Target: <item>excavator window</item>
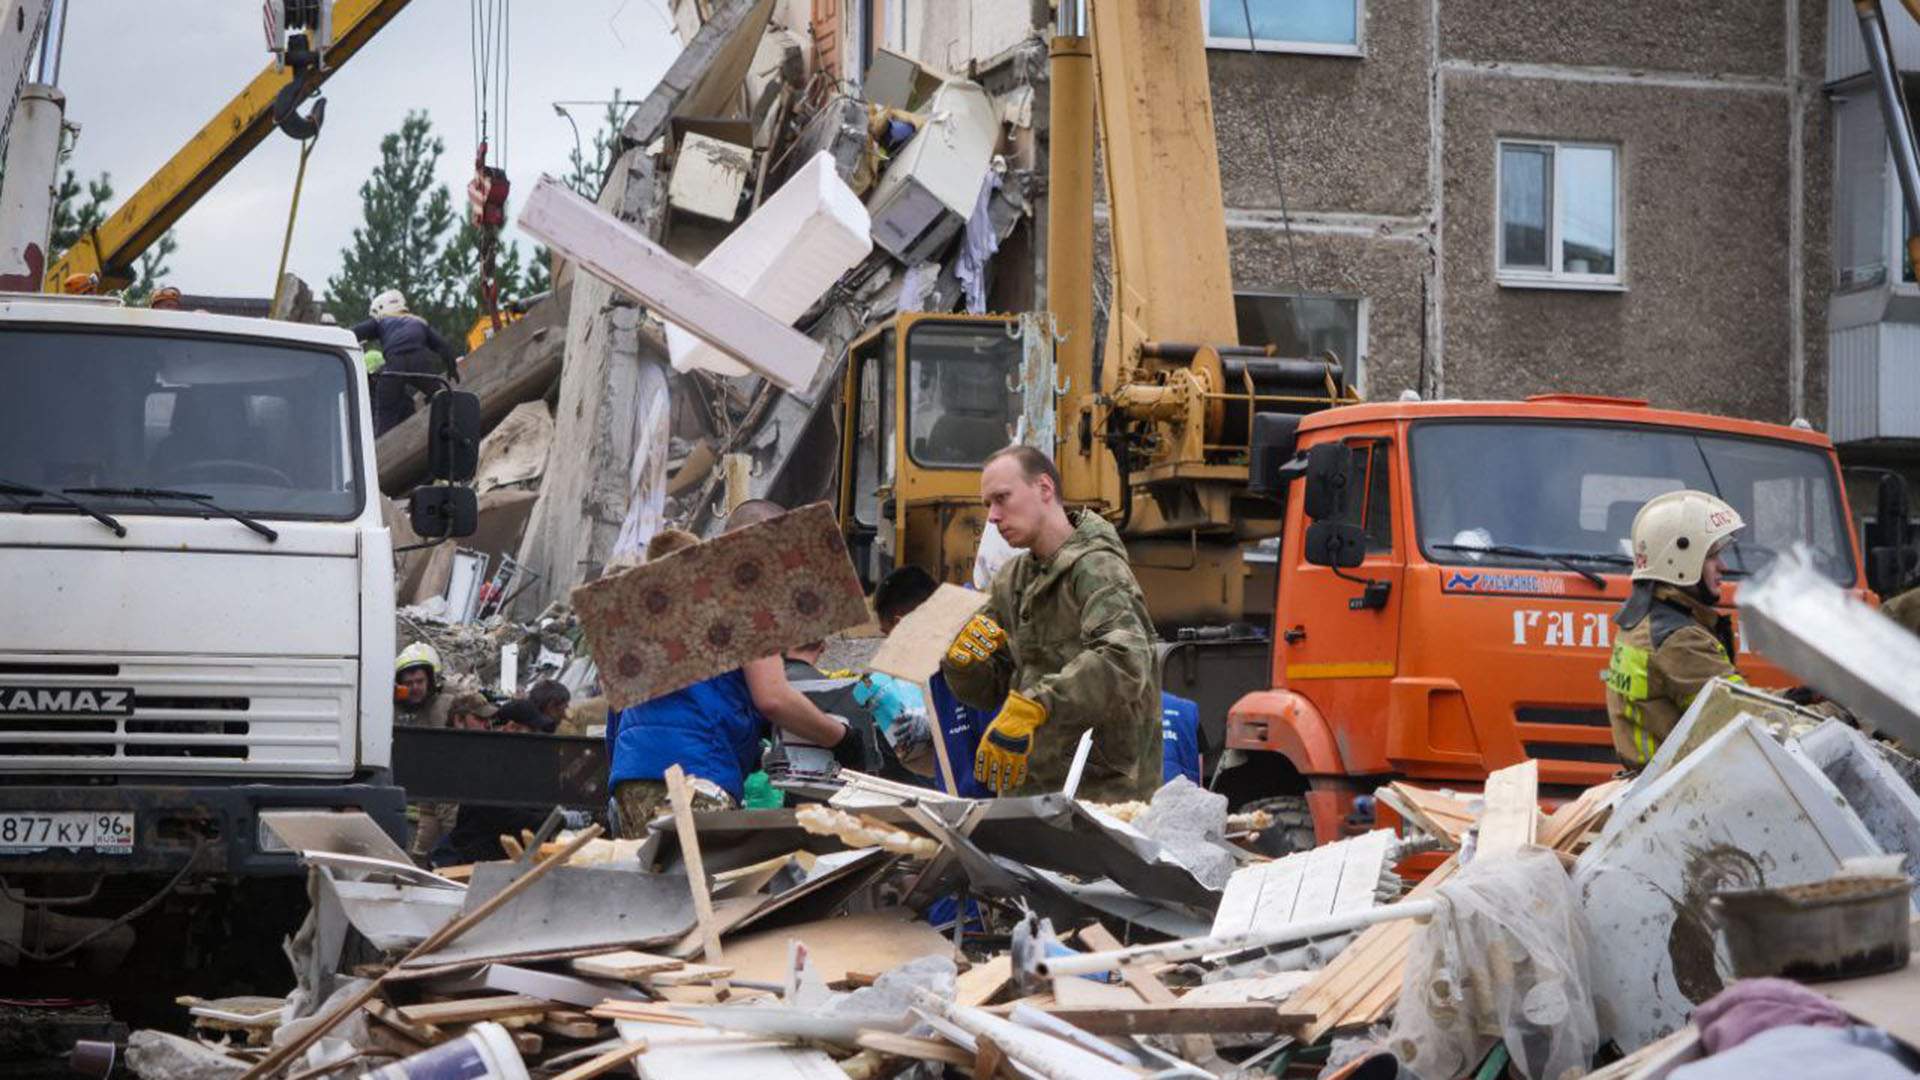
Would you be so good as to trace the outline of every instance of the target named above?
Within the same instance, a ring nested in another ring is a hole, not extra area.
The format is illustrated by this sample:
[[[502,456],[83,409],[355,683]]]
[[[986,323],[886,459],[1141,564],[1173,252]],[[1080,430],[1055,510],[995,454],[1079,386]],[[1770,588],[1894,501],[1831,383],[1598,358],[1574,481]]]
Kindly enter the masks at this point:
[[[926,468],[978,469],[991,454],[1013,442],[1015,423],[1022,409],[1017,377],[1022,354],[1021,340],[1008,335],[1005,323],[997,322],[920,322],[908,330],[908,450],[915,463]]]

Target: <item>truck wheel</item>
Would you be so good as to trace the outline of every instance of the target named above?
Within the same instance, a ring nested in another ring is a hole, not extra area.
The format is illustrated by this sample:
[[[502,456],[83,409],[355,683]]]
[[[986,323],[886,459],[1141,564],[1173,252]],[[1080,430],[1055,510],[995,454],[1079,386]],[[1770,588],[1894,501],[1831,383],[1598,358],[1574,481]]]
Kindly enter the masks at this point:
[[[1313,820],[1304,795],[1285,795],[1265,798],[1247,803],[1239,809],[1240,813],[1263,811],[1273,816],[1273,824],[1254,839],[1252,846],[1259,852],[1276,858],[1297,852],[1309,850],[1316,846]]]

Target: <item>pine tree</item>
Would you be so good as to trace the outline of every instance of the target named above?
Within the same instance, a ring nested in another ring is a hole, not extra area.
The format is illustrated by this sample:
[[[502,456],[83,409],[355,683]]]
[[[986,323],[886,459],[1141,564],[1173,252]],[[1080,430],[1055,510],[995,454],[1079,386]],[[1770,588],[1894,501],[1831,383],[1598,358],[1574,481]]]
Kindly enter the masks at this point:
[[[589,199],[598,199],[612,164],[622,144],[622,133],[629,108],[621,103],[620,89],[615,86],[604,109],[601,126],[592,136],[592,155],[589,159],[577,142],[569,156],[570,169],[563,182],[577,193]]]
[[[104,171],[82,184],[74,171],[70,167],[59,174],[48,242],[55,257],[66,252],[106,219],[114,194],[110,174]],[[135,304],[145,303],[159,283],[172,273],[168,260],[178,249],[174,231],[170,230],[141,254],[133,270],[133,282],[124,292],[126,299]],[[71,152],[70,145],[63,142],[59,157],[63,162]]]
[[[372,298],[385,289],[396,288],[406,295],[414,311],[455,342],[464,337],[466,326],[453,323],[445,301],[450,294],[444,278],[450,235],[457,221],[449,188],[433,179],[445,142],[432,134],[431,120],[424,111],[409,112],[400,129],[381,139],[381,162],[360,189],[364,224],[354,229],[351,245],[343,250],[341,270],[328,280],[325,309],[345,325],[365,319]]]

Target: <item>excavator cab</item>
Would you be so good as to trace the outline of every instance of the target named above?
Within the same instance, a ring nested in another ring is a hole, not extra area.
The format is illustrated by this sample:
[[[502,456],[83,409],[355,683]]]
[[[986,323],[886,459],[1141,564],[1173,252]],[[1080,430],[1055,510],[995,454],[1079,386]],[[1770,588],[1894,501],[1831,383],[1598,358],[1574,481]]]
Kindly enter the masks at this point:
[[[850,344],[843,401],[843,432],[839,510],[844,533],[864,583],[870,588],[895,567],[909,563],[922,566],[944,581],[967,581],[986,516],[979,500],[979,471],[989,456],[1016,440],[1023,413],[1021,367],[1024,347],[1018,318],[905,312]]]

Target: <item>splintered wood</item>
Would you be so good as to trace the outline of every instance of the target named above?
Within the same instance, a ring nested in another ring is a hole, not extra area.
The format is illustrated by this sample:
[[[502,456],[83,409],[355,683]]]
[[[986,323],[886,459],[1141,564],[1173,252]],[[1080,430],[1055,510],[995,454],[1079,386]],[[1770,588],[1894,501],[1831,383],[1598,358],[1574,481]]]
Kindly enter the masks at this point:
[[[1455,848],[1477,819],[1468,801],[1442,792],[1418,787],[1403,781],[1397,781],[1375,791],[1376,797],[1411,825]]]
[[[1402,987],[1404,966],[1419,926],[1412,920],[1399,920],[1371,926],[1282,1006],[1283,1013],[1311,1015],[1314,1019],[1299,1030],[1302,1042],[1316,1043],[1334,1030],[1378,1023],[1391,1009]],[[1531,760],[1489,775],[1476,858],[1497,857],[1534,841],[1538,830],[1537,763]],[[1608,803],[1614,785],[1602,785],[1562,808],[1566,815],[1549,822],[1543,837],[1555,850],[1566,850],[1579,842]],[[1450,856],[1401,901],[1429,899],[1459,869],[1458,854]]]

